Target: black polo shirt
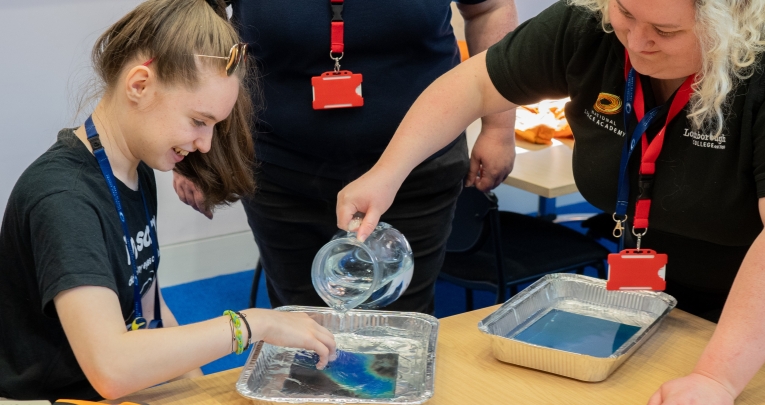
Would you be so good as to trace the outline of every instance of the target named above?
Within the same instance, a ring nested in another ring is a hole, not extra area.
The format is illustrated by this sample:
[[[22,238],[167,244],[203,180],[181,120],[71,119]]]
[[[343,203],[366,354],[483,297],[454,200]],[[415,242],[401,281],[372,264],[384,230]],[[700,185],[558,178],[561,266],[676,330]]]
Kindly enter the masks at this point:
[[[332,16],[329,0],[261,0],[253,1],[233,0],[233,19],[256,62],[262,98],[264,109],[259,113],[255,125],[255,147],[258,160],[299,172],[337,180],[352,181],[365,172],[378,160],[410,106],[429,84],[461,62],[459,52],[451,24],[451,0],[413,0],[345,1],[343,8],[345,52],[340,67],[363,75],[362,92],[364,99],[364,107],[313,111],[311,77],[333,70],[334,62],[330,58],[330,24]],[[485,0],[457,0],[465,5],[479,3]]]
[[[676,282],[704,291],[727,292],[748,248],[763,228],[758,209],[758,198],[765,196],[765,116],[762,110],[763,79],[759,74],[739,85],[735,93],[723,135],[713,141],[709,132],[693,130],[684,110],[668,126],[662,151],[657,161],[649,229],[642,246],[669,254],[667,277],[669,283]],[[586,200],[607,213],[615,210],[620,159],[625,136],[623,109],[609,108],[618,104],[613,97],[623,101],[625,81],[624,75],[625,51],[615,34],[604,32],[599,21],[593,13],[560,1],[522,25],[489,50],[487,56],[487,69],[493,84],[504,97],[517,105],[570,96],[572,101],[566,105],[566,115],[576,139],[573,157],[573,169],[577,187]],[[633,216],[640,150],[638,146],[630,163],[631,192],[629,216]],[[664,124],[671,100],[663,106],[662,113],[647,132],[650,139]],[[655,105],[649,77],[641,77],[646,101],[646,112]],[[630,132],[637,123],[633,113]]]

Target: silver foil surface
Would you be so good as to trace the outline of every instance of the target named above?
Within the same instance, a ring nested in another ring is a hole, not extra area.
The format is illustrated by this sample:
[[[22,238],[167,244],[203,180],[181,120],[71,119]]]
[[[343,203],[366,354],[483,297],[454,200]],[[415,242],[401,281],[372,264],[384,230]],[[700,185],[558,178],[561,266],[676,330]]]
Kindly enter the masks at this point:
[[[607,291],[605,280],[574,274],[560,273],[547,275],[513,297],[478,324],[478,328],[490,338],[494,356],[501,361],[548,372],[584,381],[595,382],[604,380],[644,343],[657,329],[660,323],[678,303],[674,298],[664,293],[648,291]],[[526,343],[513,338],[553,309],[641,327],[638,331],[610,356],[605,358],[595,357]]]
[[[437,319],[426,314],[401,312],[354,310],[341,314],[328,308],[287,306],[275,309],[280,311],[303,312],[331,331],[335,336],[338,349],[362,353],[389,353],[394,352],[399,354],[395,394],[394,398],[376,399],[364,399],[326,395],[312,397],[297,395],[287,395],[282,392],[283,383],[289,376],[290,365],[299,349],[283,348],[260,342],[255,344],[236,384],[237,391],[246,398],[268,401],[294,403],[332,403],[336,404],[359,403],[390,404],[420,404],[432,397],[434,388],[436,344],[439,324]]]

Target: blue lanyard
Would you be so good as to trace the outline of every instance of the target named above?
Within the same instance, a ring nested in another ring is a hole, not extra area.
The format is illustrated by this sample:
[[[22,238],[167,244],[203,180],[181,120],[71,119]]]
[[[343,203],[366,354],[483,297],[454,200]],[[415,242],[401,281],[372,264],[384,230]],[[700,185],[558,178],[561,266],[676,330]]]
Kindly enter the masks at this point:
[[[652,109],[641,119],[629,139],[625,139],[621,156],[618,189],[615,216],[620,217],[625,220],[628,206],[629,192],[630,185],[627,170],[628,164],[632,153],[647,129],[656,117],[660,110],[661,106]],[[629,127],[629,119],[632,113],[633,109],[636,74],[635,70],[631,68],[625,86],[625,99],[624,118],[625,132],[627,132]]]
[[[85,123],[87,138],[93,149],[93,151],[112,196],[121,224],[125,238],[125,242],[128,250],[130,263],[132,267],[134,282],[134,312],[136,320],[143,317],[139,281],[136,262],[137,258],[132,247],[131,238],[119,195],[114,175],[106,154],[100,141],[99,135],[94,124],[91,116],[89,116]],[[151,225],[151,219],[143,190],[140,186],[140,177],[139,179],[139,189],[144,207],[145,214],[149,225],[151,245],[153,252],[153,261],[155,268],[155,278],[159,255],[155,231]],[[160,314],[158,306],[158,290],[155,294],[155,320],[159,321],[159,325],[161,325],[161,319],[156,315]]]

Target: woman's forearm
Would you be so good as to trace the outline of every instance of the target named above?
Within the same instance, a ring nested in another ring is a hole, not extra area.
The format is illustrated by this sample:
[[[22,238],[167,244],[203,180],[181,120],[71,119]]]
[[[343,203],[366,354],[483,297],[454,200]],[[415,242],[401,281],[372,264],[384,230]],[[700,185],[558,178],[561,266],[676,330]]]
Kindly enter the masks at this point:
[[[511,109],[515,106],[500,95],[492,84],[487,72],[484,52],[464,62],[435,81],[421,94],[412,106],[399,126],[390,143],[374,168],[384,170],[401,184],[412,169],[428,157],[453,141],[470,123],[483,116]]]
[[[469,59],[436,80],[419,96],[406,115],[380,158],[373,168],[338,193],[336,213],[338,228],[357,231],[357,237],[363,241],[372,233],[384,212],[390,207],[398,190],[414,167],[451,142],[471,123],[480,117],[509,110],[515,107],[497,91],[488,75],[486,63],[486,51]],[[354,225],[353,219],[358,212],[366,213],[361,223]]]
[[[696,366],[694,372],[713,378],[728,388],[732,394],[737,397],[765,362],[765,288],[765,235],[761,233],[749,250],[742,264],[726,303],[718,325],[713,336]]]

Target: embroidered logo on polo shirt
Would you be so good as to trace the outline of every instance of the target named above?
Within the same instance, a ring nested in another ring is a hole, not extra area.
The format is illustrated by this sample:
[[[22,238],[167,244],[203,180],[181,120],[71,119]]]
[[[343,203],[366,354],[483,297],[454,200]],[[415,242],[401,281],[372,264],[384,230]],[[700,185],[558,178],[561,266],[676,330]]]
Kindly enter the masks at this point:
[[[612,94],[606,93],[600,93],[596,102],[593,107],[596,112],[603,114],[611,115],[616,114],[620,112],[622,108],[622,103],[621,99],[617,96]]]
[[[715,138],[710,134],[701,133],[685,128],[684,131],[683,136],[691,139],[694,146],[705,148],[716,149],[726,149],[726,136],[722,134]]]
[[[605,129],[610,132],[615,134],[621,137],[625,136],[625,133],[613,118],[590,109],[585,109],[584,114],[590,121],[596,125]]]

